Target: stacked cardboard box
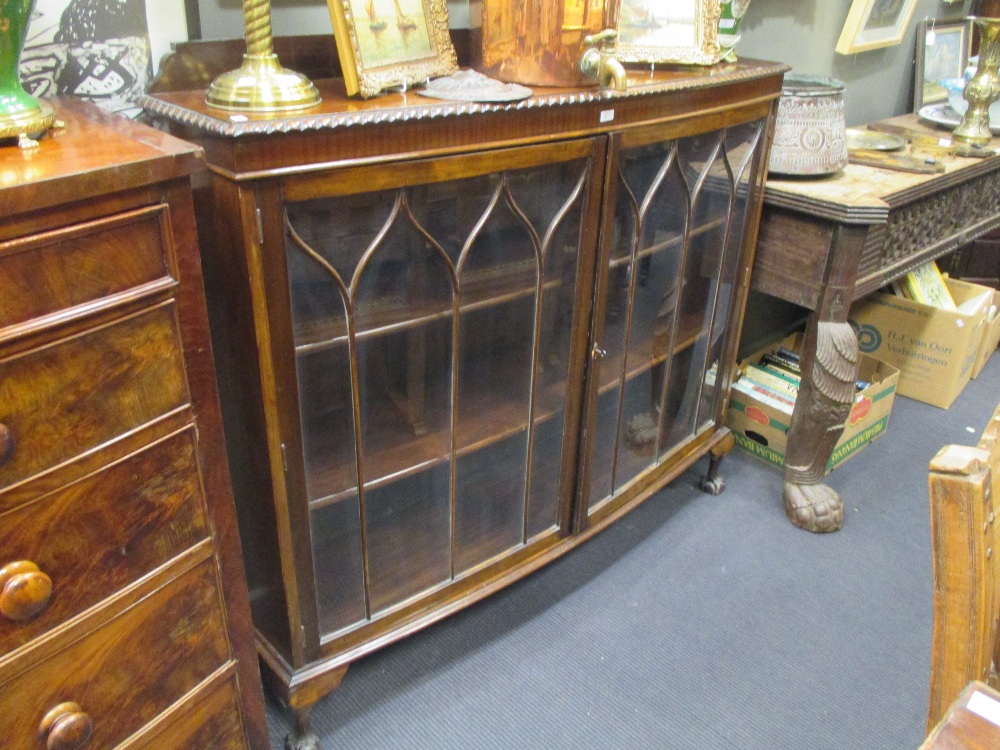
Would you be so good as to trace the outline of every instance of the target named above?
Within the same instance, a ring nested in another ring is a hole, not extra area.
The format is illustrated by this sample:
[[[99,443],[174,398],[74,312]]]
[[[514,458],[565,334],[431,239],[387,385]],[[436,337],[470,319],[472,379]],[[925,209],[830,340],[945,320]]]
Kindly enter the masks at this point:
[[[754,381],[752,370],[749,377],[741,375],[782,348],[797,354],[800,350],[802,335],[797,333],[781,342],[756,353],[740,364],[740,376],[735,382],[730,400],[727,423],[733,432],[737,445],[759,458],[780,467],[784,465],[791,414],[794,398],[786,399],[779,392],[769,393]],[[899,377],[898,369],[862,353],[858,375],[860,387],[841,438],[835,447],[827,466],[827,472],[858,452],[886,431]]]
[[[876,292],[855,303],[850,312],[850,319],[857,333],[861,351],[900,369],[898,390],[900,394],[943,408],[949,408],[971,378],[974,367],[982,351],[994,290],[975,284],[945,278],[945,282],[957,309],[950,310],[887,293]]]

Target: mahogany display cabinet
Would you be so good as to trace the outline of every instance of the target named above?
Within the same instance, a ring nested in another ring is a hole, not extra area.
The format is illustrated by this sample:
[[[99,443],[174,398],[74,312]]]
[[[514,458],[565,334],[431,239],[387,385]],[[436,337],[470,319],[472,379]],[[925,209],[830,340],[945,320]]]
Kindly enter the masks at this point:
[[[204,90],[157,93],[143,103],[162,127],[205,148],[211,172],[196,201],[229,450],[254,617],[265,678],[297,719],[293,746],[310,747],[310,707],[339,683],[351,661],[434,622],[535,570],[604,528],[708,453],[707,490],[720,491],[717,462],[733,443],[723,422],[748,286],[772,122],[785,66],[745,60],[713,67],[632,72],[625,93],[588,89],[538,89],[530,99],[500,104],[445,102],[407,91],[365,101],[348,100],[338,79],[318,80],[322,104],[295,115],[233,115],[204,105]]]

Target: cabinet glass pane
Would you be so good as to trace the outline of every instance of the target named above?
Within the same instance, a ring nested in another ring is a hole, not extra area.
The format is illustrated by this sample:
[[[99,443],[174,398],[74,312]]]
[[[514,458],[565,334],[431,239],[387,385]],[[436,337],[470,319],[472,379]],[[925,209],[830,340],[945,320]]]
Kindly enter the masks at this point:
[[[287,253],[300,406],[305,483],[312,513],[314,563],[321,628],[327,634],[375,617],[445,583],[557,526],[570,350],[584,198],[592,165],[588,159],[429,184],[286,204]]]
[[[714,385],[713,370],[722,354],[745,227],[752,156],[760,141],[760,122],[727,130],[623,150],[619,157],[616,213],[610,235],[608,288],[600,347],[606,354],[601,361],[594,448],[591,458],[588,501],[591,510],[712,423],[717,395],[714,387],[703,388],[706,379]]]
[[[732,203],[732,178],[722,148],[724,132],[684,139],[680,144],[678,157],[691,198],[691,219],[678,302],[678,324],[673,349],[674,353],[668,368],[669,376],[663,414],[664,439],[659,443],[661,456],[693,436],[706,365],[710,332],[713,318]]]
[[[729,128],[724,141],[724,155],[733,176],[734,191],[730,225],[727,235],[723,265],[720,275],[716,309],[711,329],[708,362],[699,410],[698,421],[699,430],[710,424],[715,418],[723,379],[717,377],[726,340],[726,333],[730,328],[729,319],[738,282],[737,276],[750,205],[751,192],[753,188],[752,176],[753,162],[762,141],[764,122],[759,121]]]

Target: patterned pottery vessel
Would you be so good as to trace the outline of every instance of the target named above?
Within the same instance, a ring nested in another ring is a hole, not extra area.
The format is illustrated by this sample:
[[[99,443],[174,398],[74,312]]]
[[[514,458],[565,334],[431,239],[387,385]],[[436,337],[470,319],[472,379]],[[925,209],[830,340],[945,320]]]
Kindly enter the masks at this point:
[[[835,79],[816,76],[791,74],[785,77],[779,104],[768,172],[784,175],[819,176],[835,173],[848,163],[843,94],[845,83]]]

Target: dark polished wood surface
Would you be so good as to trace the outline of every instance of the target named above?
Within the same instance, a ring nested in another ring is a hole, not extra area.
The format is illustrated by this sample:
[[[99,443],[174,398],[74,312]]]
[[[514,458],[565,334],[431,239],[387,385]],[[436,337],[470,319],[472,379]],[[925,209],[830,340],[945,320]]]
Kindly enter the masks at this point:
[[[946,168],[941,174],[918,174],[850,164],[835,175],[813,179],[767,179],[760,236],[752,274],[753,289],[810,309],[803,382],[830,382],[821,372],[839,371],[845,383],[855,379],[858,361],[857,342],[847,322],[851,303],[926,262],[966,244],[1000,226],[1000,155],[983,158],[937,156]],[[785,501],[793,522],[815,531],[830,531],[840,527],[829,514],[843,511],[840,497],[820,481],[849,409],[840,397],[820,394],[814,398],[801,396],[797,401],[789,434],[790,455],[786,459]],[[916,115],[905,115],[886,121],[930,135],[945,136],[949,133],[921,121]],[[792,505],[803,513],[797,521]],[[991,148],[1000,147],[1000,139],[993,139]]]
[[[4,748],[93,746],[268,748],[263,700],[223,439],[194,219],[191,180],[204,166],[200,150],[171,136],[73,100],[57,100],[57,113],[66,126],[42,136],[36,149],[0,146],[0,388],[2,394],[0,476],[0,695]]]

